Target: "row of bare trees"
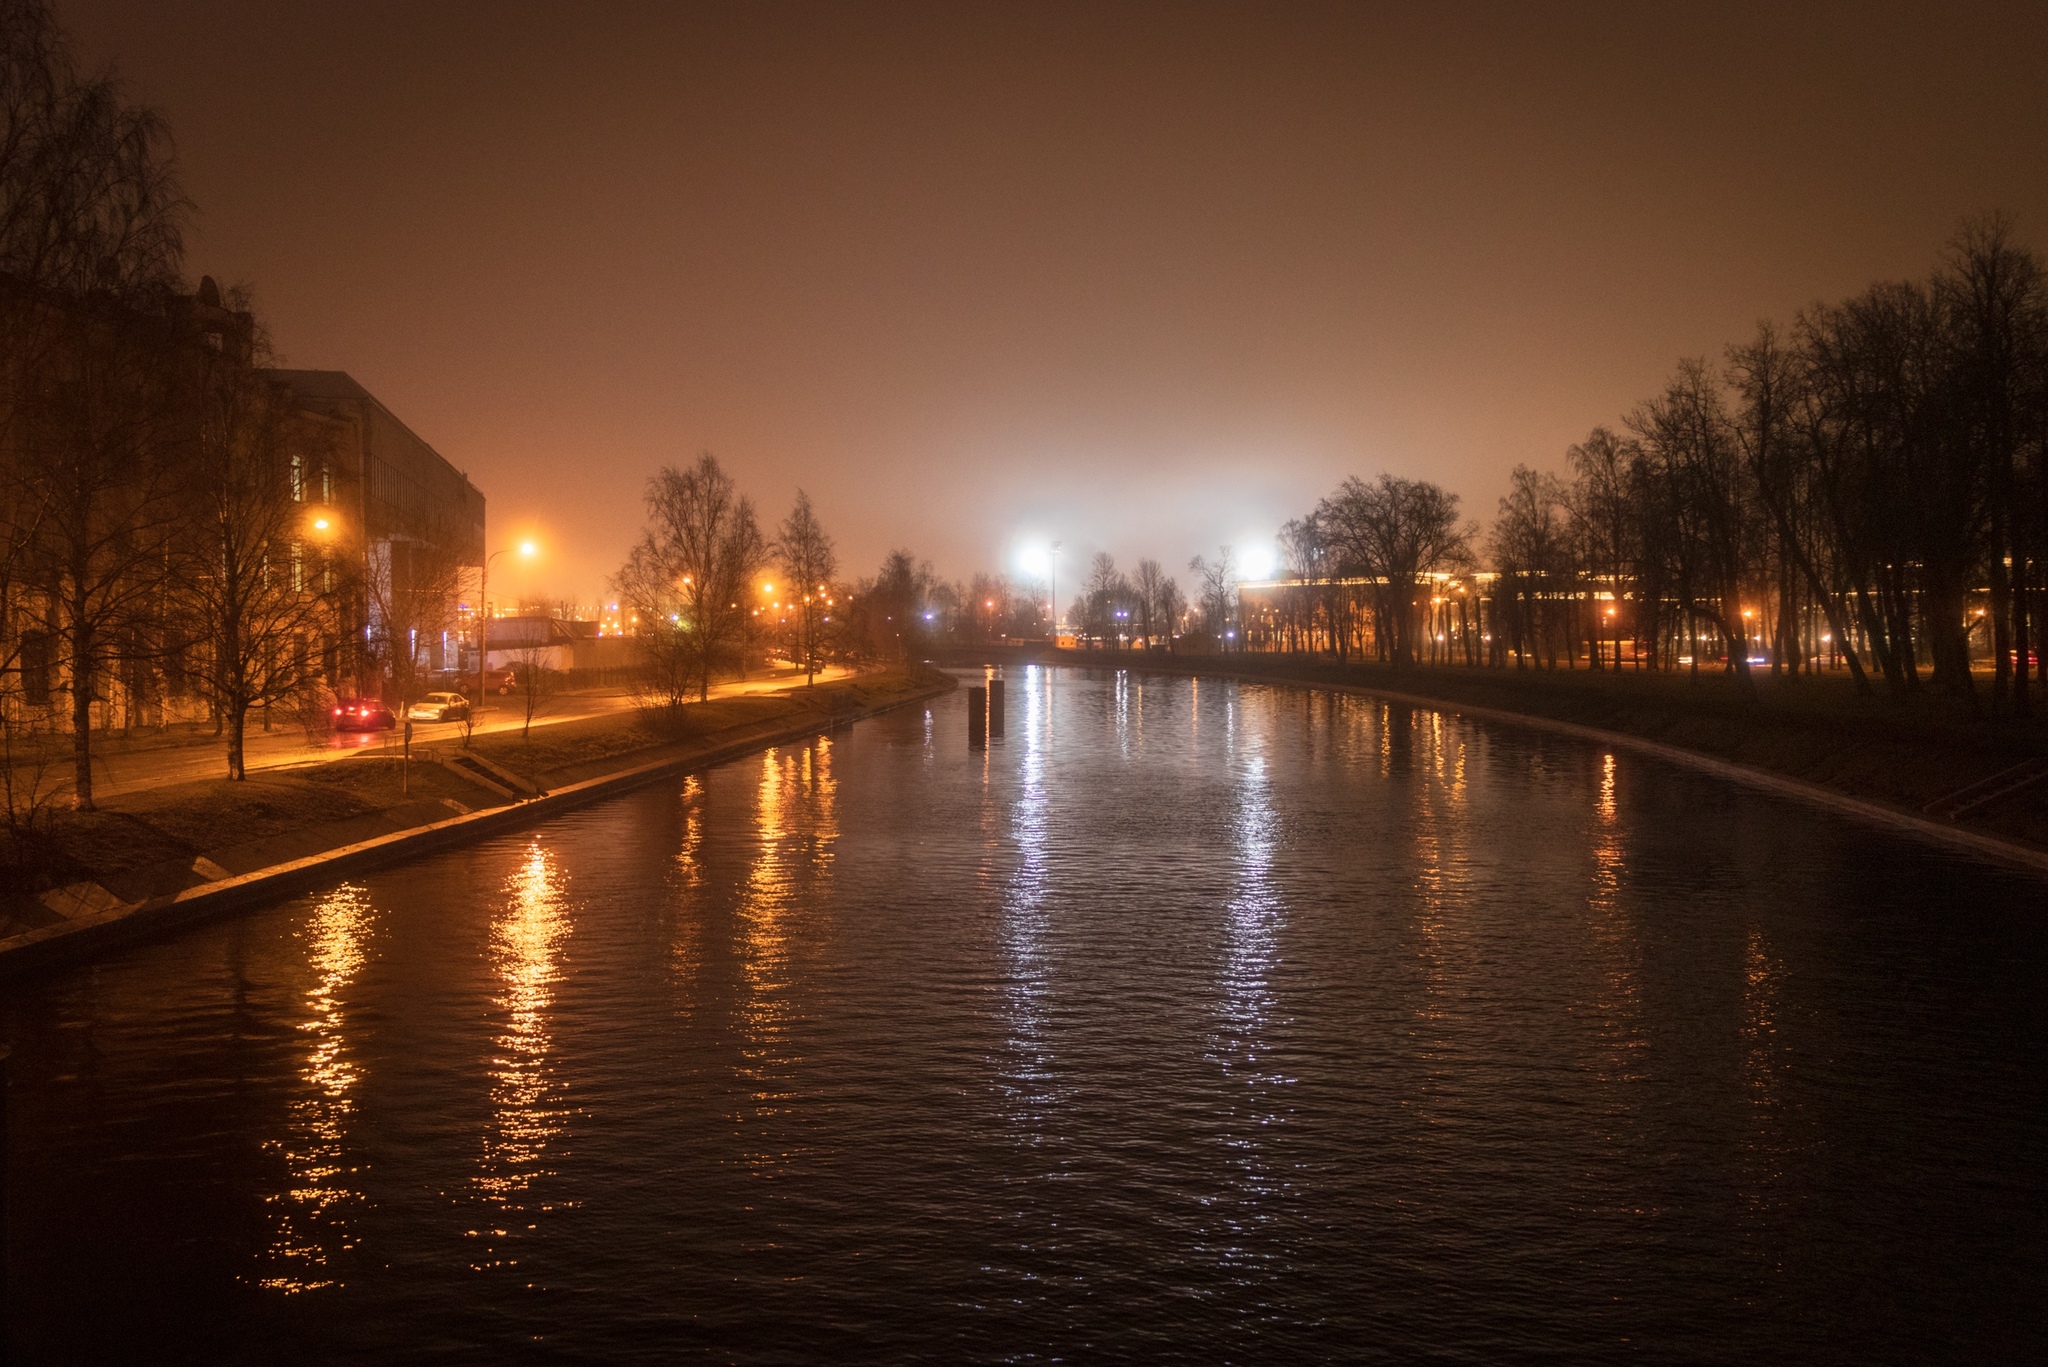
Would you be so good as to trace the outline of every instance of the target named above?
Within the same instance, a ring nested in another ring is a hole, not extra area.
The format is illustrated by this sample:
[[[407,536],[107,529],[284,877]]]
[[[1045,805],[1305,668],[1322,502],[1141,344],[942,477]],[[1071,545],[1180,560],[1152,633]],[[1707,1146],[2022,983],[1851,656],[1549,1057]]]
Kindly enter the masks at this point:
[[[1788,329],[1767,322],[1720,361],[1683,360],[1662,392],[1569,449],[1567,476],[1517,467],[1488,534],[1459,523],[1455,496],[1421,480],[1350,480],[1280,536],[1289,588],[1267,605],[1259,644],[1280,650],[1368,651],[1399,665],[1424,659],[1500,665],[1699,670],[1706,661],[1746,678],[1754,665],[1782,675],[1839,666],[1866,692],[1938,690],[1980,706],[1973,670],[1989,662],[1991,708],[2024,715],[2045,678],[2039,659],[2048,547],[2048,292],[2038,257],[1995,215],[1966,223],[1929,280],[1878,284],[1849,300],[1805,309]]]
[[[1188,627],[1189,604],[1177,581],[1156,559],[1142,558],[1128,575],[1107,551],[1094,554],[1080,594],[1070,604],[1066,620],[1081,641],[1112,648],[1170,648]],[[1191,568],[1200,578],[1207,563],[1198,558]],[[1230,574],[1235,566],[1224,548],[1224,573]]]
[[[714,676],[723,672],[745,673],[750,653],[768,643],[776,628],[787,622],[789,655],[813,678],[825,654],[836,563],[834,545],[802,490],[772,541],[762,532],[752,502],[708,451],[688,466],[666,466],[651,479],[646,492],[647,526],[612,582],[641,642],[645,668],[644,692],[653,706],[672,712],[694,697],[707,700]],[[779,570],[780,583],[761,576]]]

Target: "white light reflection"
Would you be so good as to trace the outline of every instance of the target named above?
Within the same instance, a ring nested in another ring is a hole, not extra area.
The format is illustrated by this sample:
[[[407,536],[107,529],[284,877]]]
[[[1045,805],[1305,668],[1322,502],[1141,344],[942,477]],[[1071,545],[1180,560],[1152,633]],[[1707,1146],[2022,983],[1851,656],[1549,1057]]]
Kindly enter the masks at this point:
[[[1281,827],[1272,797],[1267,753],[1276,704],[1273,694],[1256,694],[1241,708],[1238,689],[1226,691],[1226,748],[1237,800],[1230,835],[1234,847],[1235,889],[1224,910],[1225,929],[1218,1015],[1206,1056],[1220,1070],[1227,1085],[1222,1140],[1236,1201],[1221,1208],[1222,1227],[1209,1232],[1222,1263],[1241,1266],[1270,1261],[1272,1254],[1254,1254],[1254,1231],[1276,1219],[1277,1201],[1288,1184],[1272,1171],[1265,1157],[1266,1128],[1286,1121],[1281,1091],[1294,1080],[1275,1070],[1268,1059],[1278,1003],[1271,979],[1280,960],[1279,939],[1286,907],[1271,875]]]
[[[999,945],[1004,969],[1003,1013],[1007,1026],[1004,1057],[997,1065],[997,1084],[1010,1111],[1012,1129],[1019,1143],[1034,1146],[1046,1140],[1051,1109],[1061,1097],[1048,1025],[1049,958],[1046,945],[1051,872],[1048,755],[1051,741],[1052,673],[1035,664],[1024,671],[1017,797],[1013,805],[1012,826],[1018,859],[1004,896]]]
[[[366,962],[363,946],[373,914],[363,888],[343,885],[321,901],[301,934],[308,942],[314,981],[304,997],[307,1013],[296,1027],[307,1036],[309,1048],[299,1075],[309,1091],[291,1104],[286,1138],[266,1142],[265,1149],[282,1155],[290,1175],[288,1189],[264,1197],[272,1227],[270,1240],[259,1260],[267,1270],[255,1279],[262,1288],[292,1294],[339,1284],[330,1267],[330,1255],[356,1247],[345,1214],[364,1199],[352,1182],[360,1170],[347,1163],[346,1140],[360,1074],[347,1052],[343,992]]]
[[[1114,676],[1112,704],[1114,727],[1120,758],[1126,761],[1130,760],[1132,733],[1132,680],[1129,670],[1117,670]]]

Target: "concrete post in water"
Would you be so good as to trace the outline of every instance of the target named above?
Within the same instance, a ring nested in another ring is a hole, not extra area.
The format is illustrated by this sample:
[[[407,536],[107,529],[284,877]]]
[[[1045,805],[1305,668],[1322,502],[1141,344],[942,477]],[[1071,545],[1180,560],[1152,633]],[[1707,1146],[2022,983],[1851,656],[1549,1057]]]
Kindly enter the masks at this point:
[[[987,690],[979,685],[968,688],[968,740],[970,747],[980,747],[986,744]]]
[[[988,681],[988,732],[991,737],[998,738],[1004,736],[1005,720],[1005,688],[1004,679],[995,678]]]

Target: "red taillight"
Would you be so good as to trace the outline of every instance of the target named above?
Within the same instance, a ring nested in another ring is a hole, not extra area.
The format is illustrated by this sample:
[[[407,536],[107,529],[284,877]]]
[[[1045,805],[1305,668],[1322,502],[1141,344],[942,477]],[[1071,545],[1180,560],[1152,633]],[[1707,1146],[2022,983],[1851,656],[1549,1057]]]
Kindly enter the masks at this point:
[[[334,711],[334,715],[338,717],[344,715],[344,709],[340,708],[336,708]]]

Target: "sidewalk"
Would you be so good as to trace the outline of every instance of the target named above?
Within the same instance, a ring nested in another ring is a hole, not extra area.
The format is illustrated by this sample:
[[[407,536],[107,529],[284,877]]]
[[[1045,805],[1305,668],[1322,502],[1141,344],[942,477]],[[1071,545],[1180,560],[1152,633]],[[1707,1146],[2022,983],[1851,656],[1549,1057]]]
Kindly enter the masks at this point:
[[[204,732],[182,736],[138,738],[95,747],[95,798],[107,798],[177,783],[226,777],[224,740]],[[331,734],[310,745],[298,728],[262,733],[253,716],[244,744],[244,766],[250,774],[339,760],[367,753],[396,755],[402,743],[402,725],[383,732]],[[556,695],[532,722],[534,729],[629,711],[638,703],[630,689],[593,689]],[[520,730],[524,722],[523,702],[518,696],[488,696],[474,733],[479,736]],[[782,672],[757,678],[712,686],[713,699],[771,692],[803,684],[802,674]],[[462,725],[415,723],[414,745],[461,744]],[[58,802],[68,806],[70,789],[68,756],[49,767]],[[819,682],[846,677],[846,669],[820,671]]]
[[[575,726],[563,718],[523,739],[509,723],[477,747],[416,746],[410,767],[374,749],[354,764],[281,765],[242,784],[215,778],[160,787],[110,801],[95,812],[61,812],[51,836],[54,861],[36,883],[0,900],[0,977],[76,957],[207,914],[253,905],[367,867],[503,831],[668,775],[817,734],[951,689],[951,679],[913,668],[835,679],[831,688],[790,693],[788,677],[737,682],[709,702],[663,718],[590,716]]]

